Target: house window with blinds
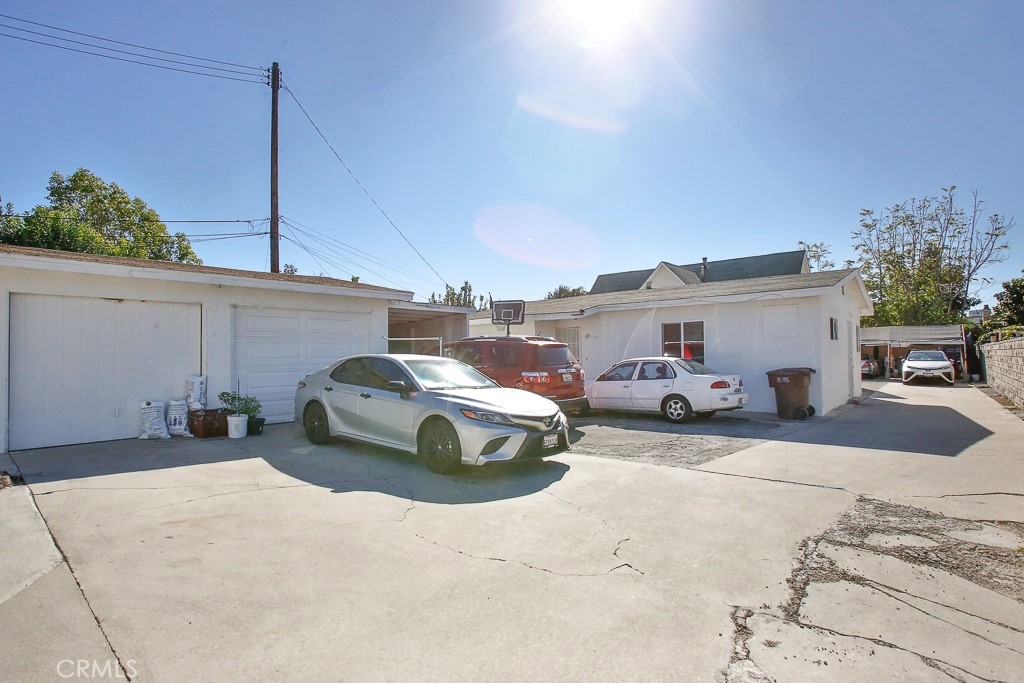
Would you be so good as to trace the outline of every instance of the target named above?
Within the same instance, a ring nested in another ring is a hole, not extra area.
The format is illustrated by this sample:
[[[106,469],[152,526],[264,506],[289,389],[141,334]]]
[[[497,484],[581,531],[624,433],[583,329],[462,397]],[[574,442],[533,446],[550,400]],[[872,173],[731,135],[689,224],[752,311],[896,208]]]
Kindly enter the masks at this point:
[[[560,342],[565,343],[572,354],[578,361],[581,357],[580,340],[580,327],[572,327],[570,328],[556,328],[555,333],[555,339]]]

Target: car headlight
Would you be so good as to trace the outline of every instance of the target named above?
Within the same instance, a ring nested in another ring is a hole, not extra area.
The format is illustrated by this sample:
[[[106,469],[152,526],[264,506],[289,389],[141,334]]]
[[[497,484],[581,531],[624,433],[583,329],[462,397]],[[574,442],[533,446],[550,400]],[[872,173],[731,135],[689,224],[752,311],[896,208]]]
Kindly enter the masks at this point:
[[[466,408],[462,408],[461,413],[466,417],[470,419],[496,424],[511,425],[515,424],[509,417],[503,414],[483,411],[478,411]]]

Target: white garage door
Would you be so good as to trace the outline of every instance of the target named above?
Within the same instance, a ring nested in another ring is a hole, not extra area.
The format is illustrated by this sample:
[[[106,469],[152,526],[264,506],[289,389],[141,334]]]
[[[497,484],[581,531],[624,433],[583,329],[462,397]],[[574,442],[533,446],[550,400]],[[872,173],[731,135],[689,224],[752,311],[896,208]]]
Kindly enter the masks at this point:
[[[284,422],[293,420],[294,396],[298,380],[344,356],[364,352],[369,348],[368,329],[368,313],[319,312],[302,310],[236,307],[234,318],[234,379],[242,394],[256,396],[262,403],[262,415],[269,422]]]
[[[139,402],[146,400],[184,399],[186,376],[201,372],[201,306],[189,304],[22,294],[11,294],[9,448],[13,450],[139,437],[140,431]]]

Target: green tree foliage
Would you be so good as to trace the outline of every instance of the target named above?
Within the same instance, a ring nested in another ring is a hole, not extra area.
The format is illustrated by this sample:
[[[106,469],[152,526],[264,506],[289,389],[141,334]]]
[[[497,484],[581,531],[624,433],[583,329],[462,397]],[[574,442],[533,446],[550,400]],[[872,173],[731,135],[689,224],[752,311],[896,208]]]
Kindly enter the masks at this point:
[[[886,209],[879,217],[867,209],[861,211],[860,228],[852,234],[866,286],[874,302],[875,315],[863,321],[865,326],[953,324],[962,322],[964,312],[979,301],[973,294],[985,281],[979,279],[979,272],[988,265],[1006,260],[1007,254],[1007,233],[1013,226],[1013,220],[999,214],[984,215],[984,203],[974,191],[971,205],[965,209],[956,204],[955,186],[942,189],[942,195],[909,200]]]
[[[992,316],[994,322],[1001,326],[1024,325],[1024,276],[1003,282],[1003,291],[994,294],[997,303]]]
[[[80,169],[68,177],[54,171],[48,185],[48,205],[38,205],[20,222],[12,221],[13,208],[9,205],[0,227],[0,243],[126,257],[173,261],[197,264],[201,262],[183,233],[170,234],[156,212],[138,198],[133,198],[114,183],[107,183],[86,169]]]
[[[797,244],[804,249],[807,254],[807,258],[811,269],[816,271],[829,270],[835,268],[835,263],[828,258],[831,254],[830,246],[823,242],[811,243],[800,241]]]
[[[544,298],[547,300],[576,297],[588,294],[588,290],[582,287],[571,288],[565,285],[559,285],[556,289],[548,293]]]
[[[458,290],[446,284],[446,291],[444,295],[440,297],[437,293],[432,293],[428,301],[431,303],[444,305],[477,308],[483,311],[483,296],[479,296],[480,306],[476,306],[471,284],[466,280],[462,287]]]

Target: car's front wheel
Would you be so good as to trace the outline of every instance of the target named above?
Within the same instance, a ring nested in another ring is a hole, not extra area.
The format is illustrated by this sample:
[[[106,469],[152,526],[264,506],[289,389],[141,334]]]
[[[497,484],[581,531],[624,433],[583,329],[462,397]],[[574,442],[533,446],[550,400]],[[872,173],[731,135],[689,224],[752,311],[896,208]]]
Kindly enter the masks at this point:
[[[313,402],[308,405],[303,414],[303,426],[308,440],[315,444],[324,444],[330,442],[330,436],[328,418],[324,407],[319,403]]]
[[[682,423],[691,417],[692,413],[692,409],[686,398],[673,395],[664,399],[662,406],[662,411],[667,420],[674,423]]]
[[[458,435],[453,426],[444,419],[436,418],[429,422],[422,428],[418,441],[418,453],[425,461],[430,470],[439,474],[449,474],[454,472],[461,466],[461,447]]]

